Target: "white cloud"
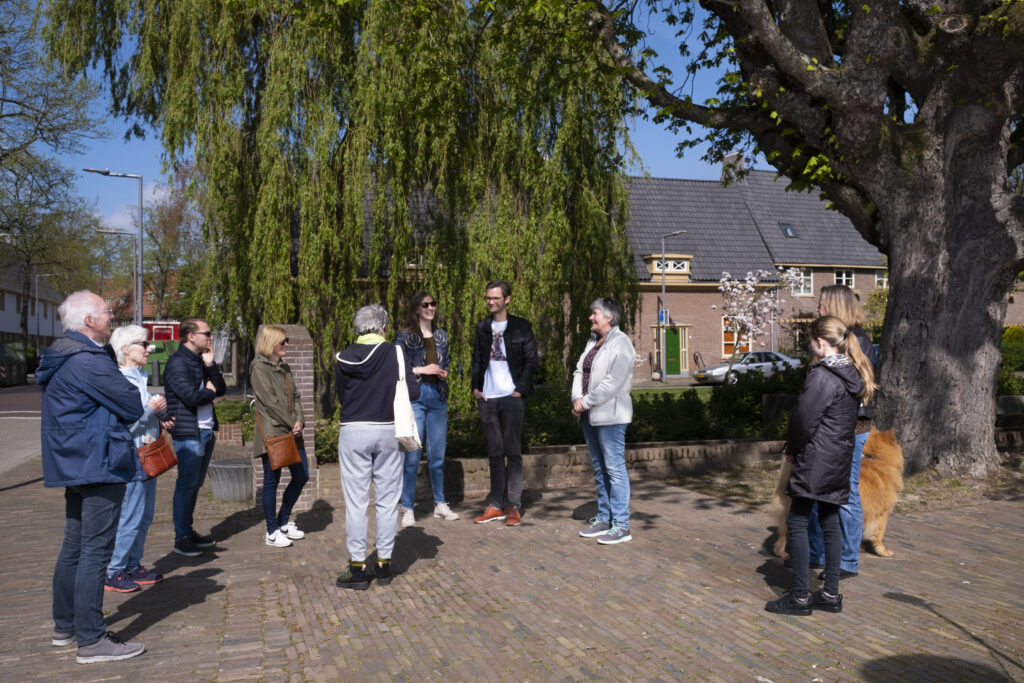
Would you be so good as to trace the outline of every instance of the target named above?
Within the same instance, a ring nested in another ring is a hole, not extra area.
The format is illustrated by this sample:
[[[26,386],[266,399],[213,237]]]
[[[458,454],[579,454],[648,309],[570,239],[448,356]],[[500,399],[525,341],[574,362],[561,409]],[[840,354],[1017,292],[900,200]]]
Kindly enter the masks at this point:
[[[117,205],[112,213],[102,217],[103,226],[110,229],[132,231],[136,230],[136,224],[139,209],[137,201]],[[168,186],[156,182],[144,183],[143,192],[143,202],[148,207],[151,202],[167,197],[170,192]]]

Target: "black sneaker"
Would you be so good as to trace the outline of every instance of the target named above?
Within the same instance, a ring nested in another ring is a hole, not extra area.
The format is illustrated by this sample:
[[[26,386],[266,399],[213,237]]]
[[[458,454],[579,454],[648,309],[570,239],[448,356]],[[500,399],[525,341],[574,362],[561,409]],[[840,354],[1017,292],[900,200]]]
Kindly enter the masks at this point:
[[[834,597],[830,597],[825,595],[824,591],[819,589],[811,595],[812,608],[833,613],[840,613],[842,610],[842,602],[843,598],[842,594],[838,594]]]
[[[779,614],[799,616],[808,616],[812,614],[812,602],[809,595],[802,600],[797,599],[793,593],[789,592],[777,600],[766,603],[765,610],[771,612]]]
[[[199,556],[202,552],[197,545],[192,540],[185,538],[186,539],[177,540],[174,545],[174,552],[180,555],[191,557]]]
[[[858,576],[858,572],[841,569],[839,579],[841,580]],[[816,577],[820,580],[825,580],[825,572],[823,571]]]
[[[212,547],[217,543],[212,536],[201,535],[194,530],[190,531],[189,540],[199,548],[205,548]]]
[[[358,590],[365,590],[369,587],[369,582],[365,572],[365,563],[356,563],[350,562],[347,571],[337,577],[336,583],[337,587]]]
[[[378,562],[375,575],[377,586],[388,586],[392,580],[392,576],[390,566],[390,560],[384,560]]]

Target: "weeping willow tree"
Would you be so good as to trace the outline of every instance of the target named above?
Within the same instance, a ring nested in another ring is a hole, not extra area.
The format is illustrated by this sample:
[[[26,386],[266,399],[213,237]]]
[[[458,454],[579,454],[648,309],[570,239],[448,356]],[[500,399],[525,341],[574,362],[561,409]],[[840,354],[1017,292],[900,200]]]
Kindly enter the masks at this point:
[[[543,354],[542,371],[550,383],[566,379],[566,359],[583,345],[588,304],[598,293],[619,295],[633,311],[632,269],[625,238],[626,200],[619,149],[626,137],[622,121],[632,107],[607,57],[578,22],[514,2],[295,2],[291,0],[194,0],[174,4],[152,0],[52,0],[44,9],[51,52],[72,72],[98,65],[109,82],[114,111],[139,133],[147,126],[159,130],[170,165],[191,157],[199,169],[210,261],[205,282],[193,289],[194,305],[214,323],[229,325],[248,338],[261,322],[298,322],[308,327],[317,343],[321,394],[329,395],[331,353],[349,342],[353,312],[366,302],[385,302],[400,321],[402,302],[421,287],[435,294],[453,342],[453,396],[468,403],[468,369],[474,320],[484,316],[483,284],[497,277],[514,283],[512,310],[533,320]]]

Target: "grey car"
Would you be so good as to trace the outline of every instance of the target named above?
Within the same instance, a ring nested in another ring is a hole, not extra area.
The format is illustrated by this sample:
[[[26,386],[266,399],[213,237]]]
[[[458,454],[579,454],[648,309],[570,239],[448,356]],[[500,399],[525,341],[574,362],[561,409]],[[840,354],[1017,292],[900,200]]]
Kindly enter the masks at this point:
[[[773,373],[775,368],[800,367],[803,362],[799,359],[790,357],[780,353],[770,351],[739,352],[731,357],[732,365],[731,371],[729,361],[700,369],[695,375],[697,382],[703,384],[722,383],[728,380],[731,384],[736,382],[738,374],[757,370],[767,376]]]

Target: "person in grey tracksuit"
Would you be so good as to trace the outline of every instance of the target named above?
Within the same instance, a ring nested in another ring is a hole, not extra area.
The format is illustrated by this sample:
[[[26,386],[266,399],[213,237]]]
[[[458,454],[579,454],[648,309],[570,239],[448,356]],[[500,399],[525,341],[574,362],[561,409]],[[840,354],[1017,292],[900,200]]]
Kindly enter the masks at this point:
[[[401,492],[404,457],[398,448],[394,425],[394,398],[399,375],[396,347],[385,339],[389,316],[382,306],[370,305],[357,310],[354,322],[357,341],[336,356],[336,387],[340,408],[339,460],[346,511],[346,541],[350,558],[348,570],[336,579],[339,587],[361,590],[368,588],[368,578],[365,572],[367,537],[367,510],[371,478],[373,482],[376,512],[376,577],[378,585],[388,585],[391,579],[390,564],[398,523],[397,508]],[[417,400],[421,387],[408,357],[404,357],[406,381],[410,400]]]
[[[621,317],[621,307],[613,298],[604,297],[593,301],[590,319],[593,334],[578,362],[574,373],[571,395],[573,414],[580,418],[593,467],[598,499],[597,515],[579,532],[585,538],[597,537],[600,544],[615,544],[631,540],[629,517],[630,485],[625,462],[625,436],[627,425],[632,421],[631,382],[636,354],[630,338],[617,327]]]

